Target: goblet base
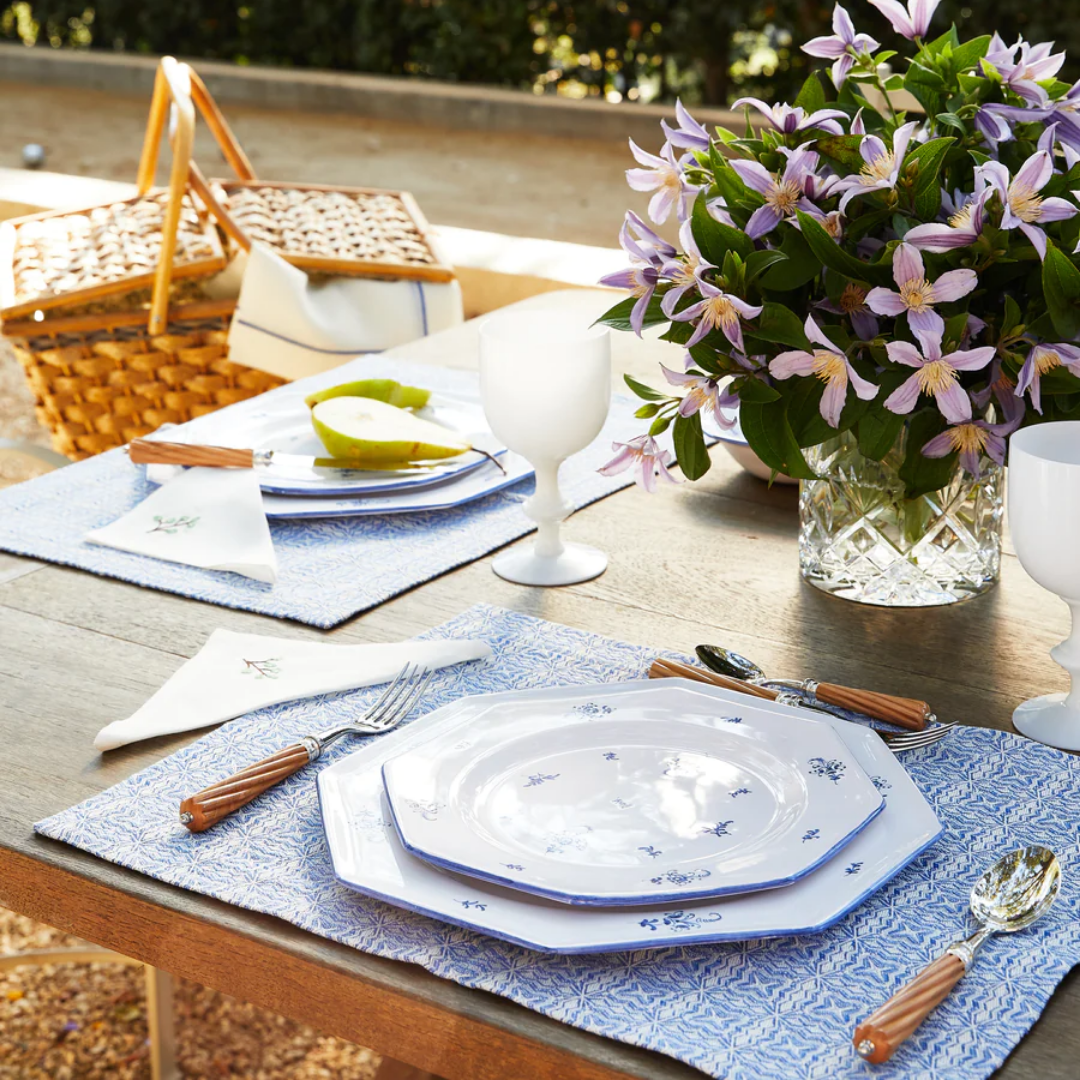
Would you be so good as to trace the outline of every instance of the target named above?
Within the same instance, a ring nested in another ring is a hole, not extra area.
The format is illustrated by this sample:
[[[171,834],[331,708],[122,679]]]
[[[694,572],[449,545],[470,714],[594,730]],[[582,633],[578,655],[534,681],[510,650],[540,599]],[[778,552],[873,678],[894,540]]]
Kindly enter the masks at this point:
[[[1017,731],[1032,739],[1062,750],[1080,751],[1080,711],[1066,706],[1064,692],[1042,696],[1023,702],[1013,713],[1013,724]]]
[[[597,577],[605,571],[608,563],[607,556],[597,549],[584,545],[567,543],[558,556],[538,556],[533,548],[505,552],[494,560],[493,567],[496,574],[508,581],[519,584],[545,587],[570,585],[590,580]]]

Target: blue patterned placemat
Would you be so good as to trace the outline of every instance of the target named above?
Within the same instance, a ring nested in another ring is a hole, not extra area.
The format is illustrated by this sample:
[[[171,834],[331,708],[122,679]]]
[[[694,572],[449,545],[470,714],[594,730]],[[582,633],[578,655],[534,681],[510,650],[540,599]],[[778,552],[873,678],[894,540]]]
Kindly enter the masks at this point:
[[[521,508],[535,488],[532,479],[453,510],[375,517],[270,522],[279,568],[278,582],[271,586],[232,573],[199,569],[83,542],[84,535],[121,517],[153,491],[142,470],[131,465],[122,450],[115,450],[0,491],[0,549],[205,601],[327,628],[528,534],[534,527]],[[388,377],[448,393],[476,393],[477,375],[469,372],[369,357],[291,384],[176,428],[181,438],[196,442],[231,417],[251,417],[283,396],[301,398],[314,389],[360,378]],[[630,471],[608,479],[595,470],[612,457],[611,443],[640,434],[630,399],[616,396],[604,432],[590,447],[568,460],[561,473],[563,495],[576,510],[628,485],[634,480]]]
[[[828,931],[807,937],[596,956],[562,956],[532,952],[361,897],[335,882],[321,826],[312,771],[362,744],[336,745],[319,764],[288,781],[211,832],[193,838],[175,822],[179,799],[309,730],[339,723],[373,699],[379,690],[364,690],[268,708],[233,721],[122,783],[35,826],[38,831],[164,881],[287,920],[309,931],[371,953],[419,964],[442,977],[501,995],[573,1026],[676,1057],[718,1078],[734,1080],[901,1080],[982,1080],[994,1071],[1037,1018],[1057,984],[1080,958],[1080,893],[1076,881],[1080,811],[1080,760],[1004,732],[965,728],[935,747],[907,755],[903,762],[946,826],[943,838],[870,899]],[[968,891],[985,867],[1006,851],[1034,841],[1055,849],[1066,870],[1060,898],[1048,916],[1020,936],[990,942],[954,993],[887,1066],[869,1067],[856,1058],[850,1042],[853,1025],[940,950],[965,932]],[[489,663],[440,672],[425,703],[434,709],[464,694],[642,678],[656,652],[481,604],[424,636],[479,637],[491,642],[496,657]]]

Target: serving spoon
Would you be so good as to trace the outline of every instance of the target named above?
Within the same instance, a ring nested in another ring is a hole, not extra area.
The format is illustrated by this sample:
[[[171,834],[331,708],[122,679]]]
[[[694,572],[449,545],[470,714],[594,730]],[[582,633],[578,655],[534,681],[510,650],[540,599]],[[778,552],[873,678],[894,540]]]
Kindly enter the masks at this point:
[[[698,645],[695,650],[699,659],[712,671],[768,689],[789,690],[805,693],[815,702],[861,713],[871,718],[891,723],[919,732],[936,719],[927,702],[918,700],[811,680],[769,679],[758,665],[742,655],[717,645]]]
[[[969,937],[952,945],[868,1018],[856,1027],[853,1039],[856,1052],[867,1061],[877,1063],[888,1061],[898,1048],[945,998],[966,972],[982,944],[995,933],[1010,933],[1025,929],[1046,913],[1058,895],[1061,879],[1060,864],[1052,851],[1039,845],[1031,845],[1006,854],[986,871],[973,887],[970,898],[970,909],[980,928]]]

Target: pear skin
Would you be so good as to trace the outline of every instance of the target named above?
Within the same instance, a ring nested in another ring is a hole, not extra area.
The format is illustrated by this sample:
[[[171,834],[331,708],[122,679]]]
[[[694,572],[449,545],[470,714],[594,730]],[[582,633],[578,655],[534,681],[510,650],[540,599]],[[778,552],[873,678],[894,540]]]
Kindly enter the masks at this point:
[[[400,408],[421,408],[427,404],[430,397],[430,391],[421,388],[405,385],[390,379],[369,379],[342,384],[316,392],[305,398],[305,404],[311,408],[323,401],[338,397],[359,397],[381,401]]]
[[[403,409],[376,399],[352,396],[338,396],[315,404],[311,413],[314,430],[331,457],[351,460],[366,466],[382,466],[390,468],[406,463],[434,461],[456,456],[473,448],[456,432],[418,417]]]

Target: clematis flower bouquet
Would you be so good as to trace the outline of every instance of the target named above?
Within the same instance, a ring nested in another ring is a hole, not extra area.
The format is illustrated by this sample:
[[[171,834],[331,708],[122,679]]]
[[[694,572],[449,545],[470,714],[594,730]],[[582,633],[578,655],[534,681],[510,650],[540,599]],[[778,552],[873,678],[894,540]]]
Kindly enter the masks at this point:
[[[815,475],[802,452],[847,432],[863,456],[878,461],[901,445],[900,476],[908,499],[948,486],[960,468],[977,477],[990,460],[1004,464],[1007,436],[1023,423],[1080,416],[1080,88],[1057,79],[1065,57],[1049,43],[1007,45],[997,34],[961,42],[955,28],[931,40],[927,29],[939,0],[870,0],[913,53],[905,60],[856,28],[843,6],[834,8],[833,35],[809,41],[803,50],[831,62],[830,71],[812,74],[791,106],[746,99],[747,131],[707,130],[679,103],[658,156],[631,146],[640,167],[627,172],[632,189],[653,193],[648,209],[653,226],[678,217],[678,247],[630,212],[619,237],[631,267],[602,280],[632,292],[600,321],[633,332],[665,323],[664,339],[682,347],[683,371],[662,368],[669,387],[656,390],[628,377],[628,385],[644,402],[636,415],[652,424],[605,468],[614,472],[635,465],[650,490],[672,460],[655,438],[671,427],[675,457],[687,478],[696,479],[710,468],[701,419],[729,428],[734,405],[747,442],[772,470],[808,480]]]

